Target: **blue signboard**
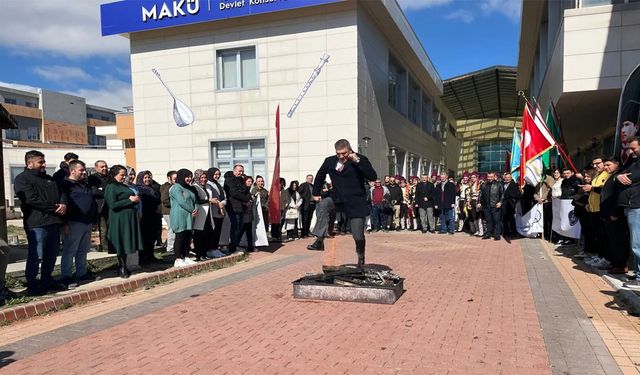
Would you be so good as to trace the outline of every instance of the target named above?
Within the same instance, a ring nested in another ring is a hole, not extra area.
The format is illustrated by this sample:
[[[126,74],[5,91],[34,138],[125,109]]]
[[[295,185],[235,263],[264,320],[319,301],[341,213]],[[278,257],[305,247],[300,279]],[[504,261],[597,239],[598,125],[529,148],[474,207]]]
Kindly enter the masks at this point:
[[[177,26],[273,12],[326,4],[340,2],[344,0],[125,0],[101,5],[101,23],[103,36]]]

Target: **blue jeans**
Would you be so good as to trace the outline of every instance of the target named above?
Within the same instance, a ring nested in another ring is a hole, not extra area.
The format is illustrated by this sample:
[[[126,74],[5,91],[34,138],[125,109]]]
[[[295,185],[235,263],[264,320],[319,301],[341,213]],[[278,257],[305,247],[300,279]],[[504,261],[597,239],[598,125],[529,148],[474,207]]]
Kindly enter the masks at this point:
[[[440,208],[440,213],[439,217],[440,223],[440,233],[451,232],[455,232],[454,213],[454,209],[450,207],[448,208]]]
[[[91,245],[91,235],[92,225],[79,222],[68,222],[69,233],[64,235],[63,252],[61,262],[61,273],[63,277],[72,277],[72,266],[75,258],[75,277],[83,277],[87,272],[87,254]]]
[[[53,281],[52,274],[60,247],[60,226],[58,224],[34,228],[25,228],[28,244],[28,252],[25,273],[26,279],[29,286],[35,285],[39,267],[42,261],[41,274],[41,281],[45,286],[49,284]]]
[[[635,261],[634,268],[637,276],[640,276],[640,208],[636,209],[628,208],[624,210],[627,219],[630,232],[631,249],[635,257]]]
[[[379,204],[377,205],[372,205],[371,224],[373,230],[378,230],[386,228],[386,216],[385,211],[383,205]]]

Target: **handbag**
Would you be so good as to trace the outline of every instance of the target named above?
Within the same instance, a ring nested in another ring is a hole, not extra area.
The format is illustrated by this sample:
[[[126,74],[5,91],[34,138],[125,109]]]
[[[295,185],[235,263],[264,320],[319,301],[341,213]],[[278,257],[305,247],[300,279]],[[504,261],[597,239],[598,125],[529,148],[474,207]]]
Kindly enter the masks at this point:
[[[299,216],[298,211],[296,208],[289,208],[285,213],[285,219],[289,220],[293,220],[298,219]]]

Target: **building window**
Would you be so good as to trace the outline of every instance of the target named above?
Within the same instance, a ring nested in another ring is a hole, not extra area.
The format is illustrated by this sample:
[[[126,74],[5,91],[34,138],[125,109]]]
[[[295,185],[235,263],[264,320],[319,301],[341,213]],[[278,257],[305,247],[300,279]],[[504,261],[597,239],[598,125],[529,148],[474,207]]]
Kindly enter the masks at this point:
[[[621,4],[625,3],[625,0],[581,0],[581,6],[584,7],[590,7],[606,5],[619,4]]]
[[[408,116],[409,120],[413,122],[414,124],[419,125],[419,121],[421,98],[421,90],[419,86],[412,80],[410,80],[409,92],[408,99]]]
[[[435,107],[433,110],[432,125],[431,132],[430,134],[435,138],[439,140],[440,138],[440,134],[441,122],[440,113]]]
[[[254,88],[258,86],[258,73],[255,47],[247,47],[249,48],[233,49],[217,51],[217,65],[218,89],[243,89]]]
[[[506,153],[510,148],[511,145],[510,140],[494,140],[496,141],[480,142],[476,143],[477,151],[477,170],[479,173],[498,172],[505,171]]]
[[[18,102],[14,99],[9,98],[5,98],[4,101],[7,104],[11,104],[16,105],[17,103]]]
[[[239,164],[243,165],[245,170],[245,174],[255,177],[259,175],[263,176],[267,181],[266,170],[266,151],[264,138],[257,140],[228,141],[220,142],[213,142],[212,146],[213,164],[219,168],[223,176],[226,171],[231,171],[234,165]]]
[[[35,108],[37,107],[36,103],[30,102],[26,101],[28,102],[25,102],[26,106],[30,108]]]
[[[389,105],[401,113],[405,114],[404,104],[406,95],[406,86],[407,76],[406,71],[394,57],[390,56],[389,59],[388,86],[388,101]]]
[[[428,96],[423,94],[422,99],[422,119],[421,117],[422,125],[422,130],[428,134],[431,134],[432,130],[433,121],[432,117],[433,117],[432,111],[433,111],[432,103]]]

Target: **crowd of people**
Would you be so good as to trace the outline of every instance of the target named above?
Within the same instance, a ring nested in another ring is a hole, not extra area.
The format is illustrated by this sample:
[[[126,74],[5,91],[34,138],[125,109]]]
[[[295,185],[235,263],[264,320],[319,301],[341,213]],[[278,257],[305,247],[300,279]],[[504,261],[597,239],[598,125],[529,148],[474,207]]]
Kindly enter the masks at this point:
[[[87,254],[91,247],[92,231],[99,232],[98,250],[114,253],[118,260],[117,272],[120,277],[129,278],[127,257],[137,252],[141,267],[159,261],[154,251],[159,245],[175,254],[174,266],[179,267],[241,251],[250,252],[255,250],[256,223],[260,217],[265,236],[270,231],[270,240],[285,242],[313,236],[316,240],[306,248],[310,250],[323,250],[325,237],[350,232],[362,250],[362,264],[364,264],[364,237],[354,232],[353,224],[370,232],[385,231],[417,231],[452,235],[461,232],[486,239],[517,238],[516,211],[526,212],[537,203],[542,205],[544,214],[543,238],[561,245],[576,243],[576,239],[568,238],[552,231],[552,198],[570,199],[574,207],[575,216],[581,224],[584,247],[576,256],[587,263],[615,274],[627,273],[630,265],[637,273],[640,256],[640,163],[636,163],[640,150],[637,139],[629,142],[633,155],[623,166],[616,157],[595,157],[591,165],[578,173],[569,168],[550,170],[539,186],[525,185],[522,190],[509,173],[463,174],[456,179],[447,173],[417,177],[387,176],[380,180],[366,158],[353,152],[345,140],[342,145],[346,153],[326,159],[337,168],[321,167],[317,176],[307,175],[304,182],[280,180],[279,197],[270,197],[263,176],[246,176],[242,164],[225,173],[221,184],[222,172],[217,168],[169,171],[163,184],[156,182],[150,170],[138,172],[122,165],[109,166],[102,159],[93,163],[95,173],[88,175],[86,164],[75,153],[68,153],[53,177],[46,174],[45,154],[31,150],[25,154],[25,170],[15,178],[15,192],[20,200],[28,246],[28,255],[25,273],[28,294],[35,295],[71,287],[77,282],[97,278],[87,269]],[[325,181],[325,175],[340,181],[345,165],[357,169],[358,179],[346,180],[347,191],[358,191],[359,195],[343,199],[363,201],[351,209],[336,209],[333,181]],[[280,223],[269,224],[269,201],[274,198],[280,201]],[[54,280],[52,273],[59,250],[62,249],[61,280]],[[169,229],[163,242],[163,220]],[[629,287],[637,286],[638,281],[629,281]]]

